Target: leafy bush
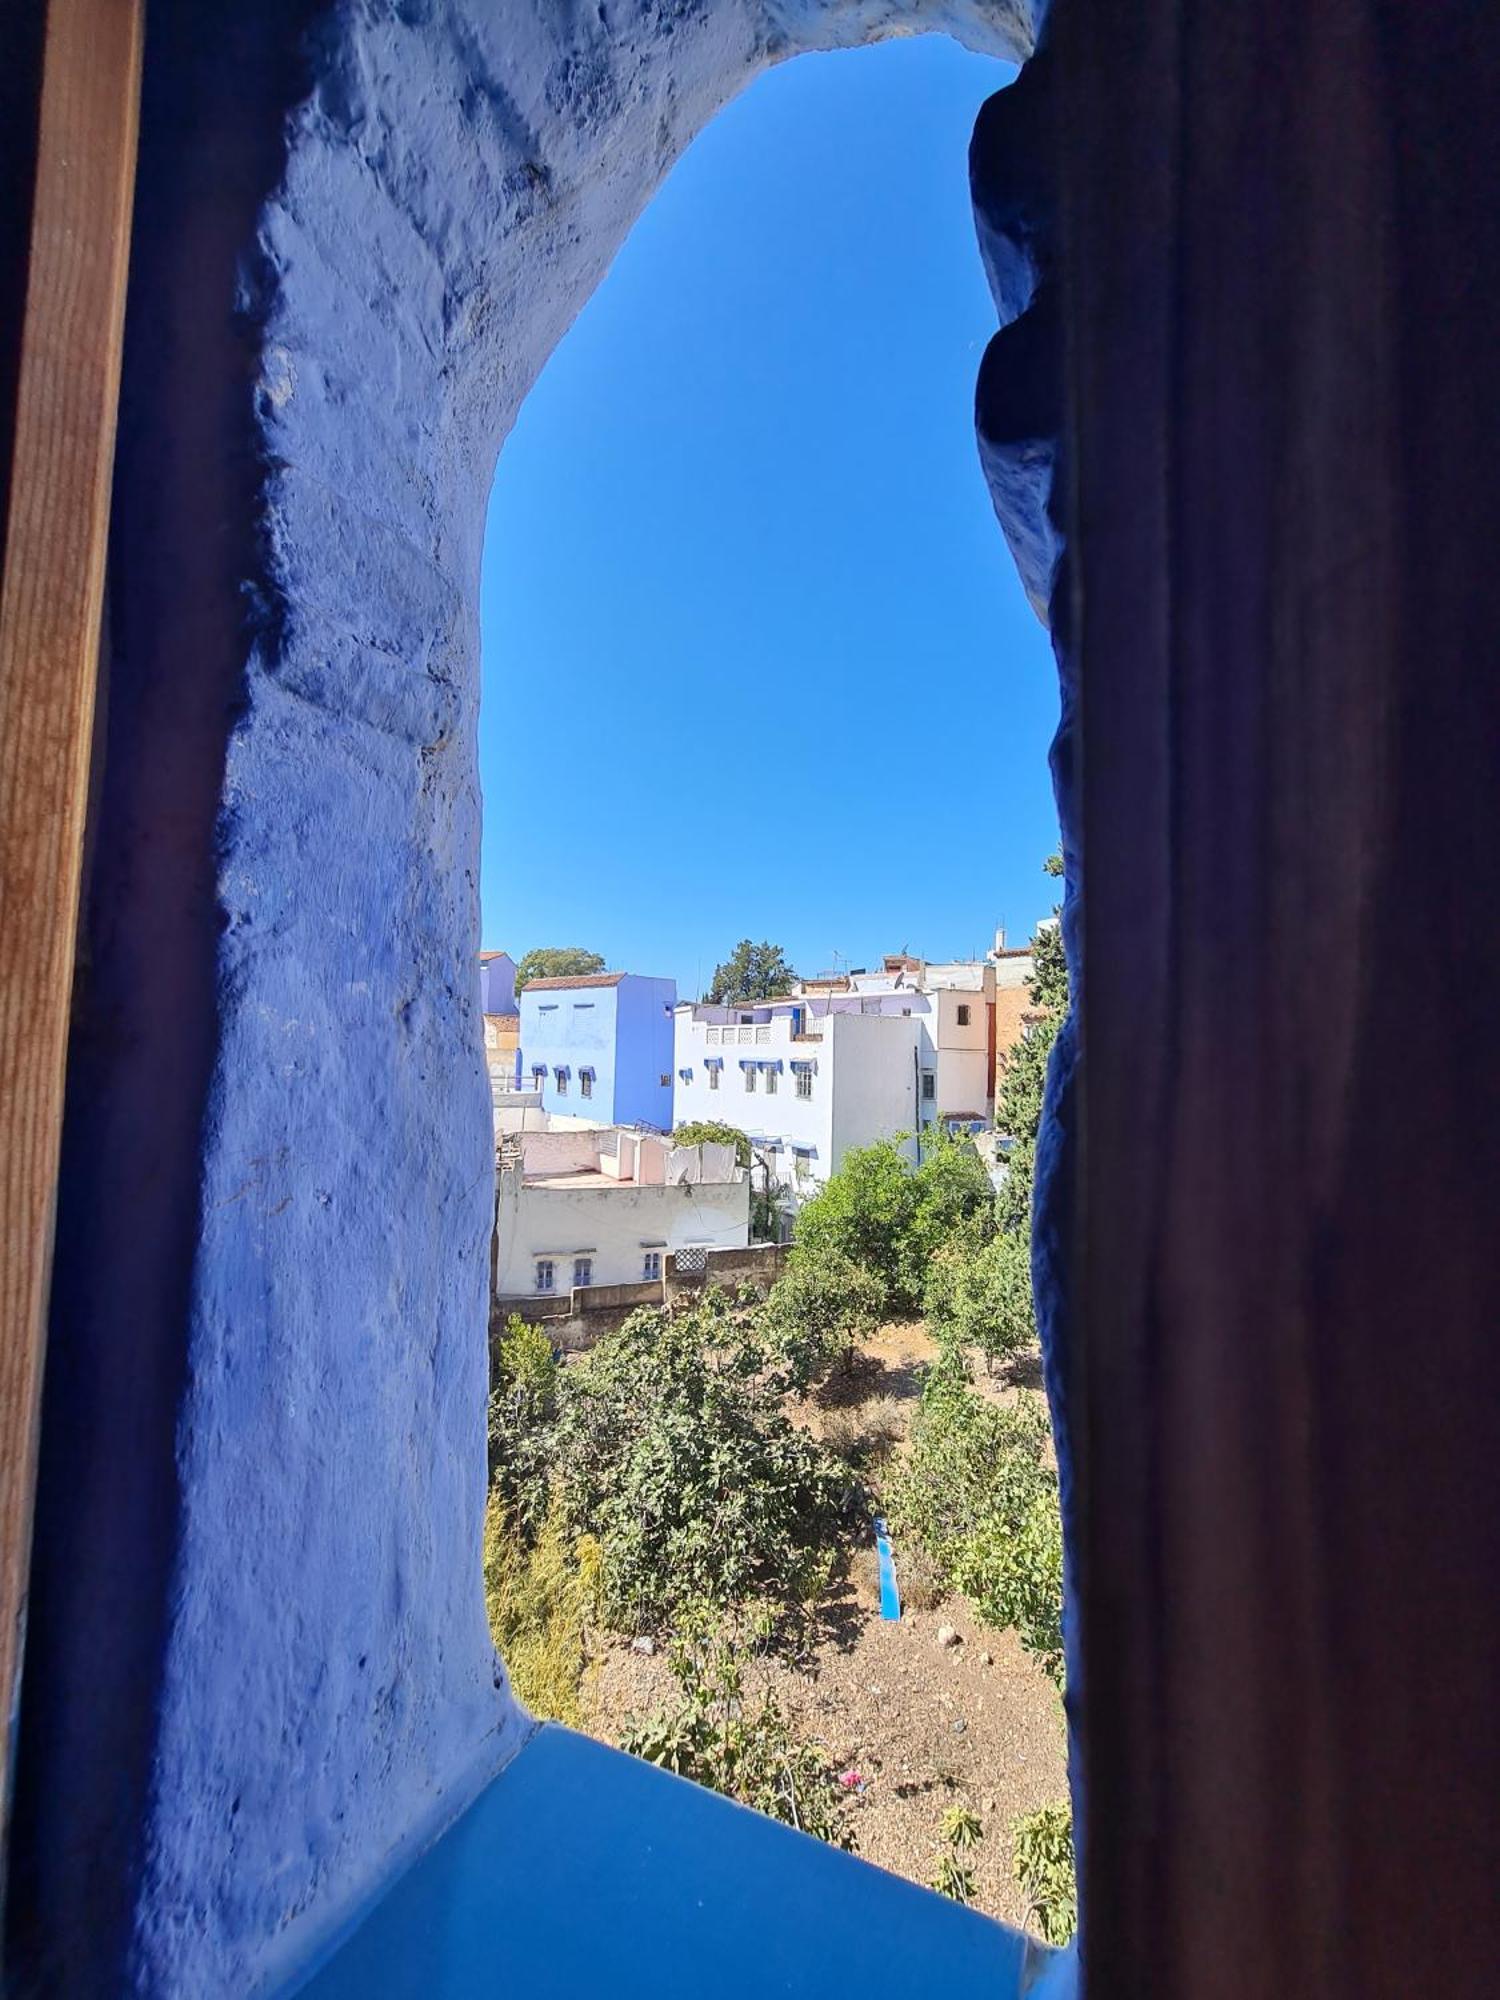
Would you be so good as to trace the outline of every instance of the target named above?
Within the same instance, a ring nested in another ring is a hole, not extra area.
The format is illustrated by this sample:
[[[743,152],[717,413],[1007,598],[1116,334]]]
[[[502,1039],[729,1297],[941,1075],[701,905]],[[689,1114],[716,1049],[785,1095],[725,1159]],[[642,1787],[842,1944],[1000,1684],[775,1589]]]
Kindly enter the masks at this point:
[[[744,1655],[735,1639],[714,1628],[700,1608],[671,1646],[670,1663],[680,1691],[677,1700],[648,1717],[628,1719],[619,1747],[801,1830],[846,1848],[855,1847],[852,1831],[840,1810],[835,1776],[825,1754],[817,1746],[797,1738],[771,1689],[763,1691],[758,1702],[746,1702]]]
[[[782,1608],[813,1600],[825,1583],[851,1483],[847,1471],[782,1413],[764,1349],[735,1322],[729,1302],[711,1291],[685,1312],[635,1312],[564,1377],[553,1434],[558,1493],[570,1531],[596,1533],[601,1550],[600,1611],[605,1621],[623,1632],[657,1628],[690,1601],[728,1607],[755,1594]]]
[[[830,1365],[841,1350],[850,1359],[857,1344],[878,1330],[885,1297],[878,1277],[836,1249],[822,1245],[799,1245],[793,1252],[783,1274],[772,1289],[762,1320],[762,1333],[771,1351],[785,1363],[790,1387],[805,1388]]]
[[[1056,1475],[1047,1459],[1049,1427],[1042,1399],[1028,1393],[1002,1409],[975,1395],[958,1360],[950,1356],[931,1370],[914,1426],[910,1453],[890,1480],[887,1511],[899,1533],[916,1537],[945,1581],[969,1597],[980,1617],[994,1626],[1013,1626],[1054,1680],[1061,1677],[1061,1538]]]
[[[559,1367],[546,1333],[512,1314],[495,1349],[488,1421],[490,1481],[520,1534],[528,1539],[538,1531],[549,1505],[550,1428],[556,1413]]]
[[[497,1489],[492,1488],[486,1512],[483,1547],[485,1601],[492,1638],[508,1669],[518,1698],[538,1717],[581,1726],[579,1691],[585,1665],[584,1628],[589,1611],[592,1552],[586,1539],[570,1546],[559,1508],[551,1509],[531,1543],[520,1534]]]
[[[941,1344],[950,1344],[963,1353],[977,1347],[990,1362],[1021,1352],[1036,1340],[1031,1280],[1029,1232],[1005,1231],[975,1245],[972,1232],[960,1230],[953,1236],[931,1265],[924,1303],[929,1326]]]
[[[1077,1892],[1071,1812],[1065,1804],[1044,1807],[1013,1822],[1013,1875],[1030,1900],[1030,1914],[1043,1941],[1054,1946],[1068,1943],[1077,1926]]]
[[[867,1147],[851,1149],[821,1191],[801,1208],[797,1220],[797,1245],[811,1255],[838,1256],[870,1273],[880,1284],[883,1305],[899,1306],[908,1303],[904,1290],[903,1247],[915,1206],[912,1171],[895,1142],[881,1141]]]
[[[932,1127],[922,1139],[920,1160],[912,1173],[912,1211],[898,1250],[901,1290],[914,1309],[921,1304],[933,1258],[958,1233],[977,1249],[995,1232],[995,1195],[989,1176],[970,1138]]]
[[[724,1122],[703,1120],[685,1122],[669,1135],[674,1145],[691,1146],[709,1143],[735,1146],[738,1166],[749,1169],[752,1157],[751,1143],[747,1135],[738,1129]]]
[[[882,1305],[887,1311],[914,1312],[920,1308],[929,1267],[940,1246],[965,1223],[984,1236],[993,1228],[994,1195],[987,1175],[970,1140],[934,1130],[922,1139],[920,1162],[913,1168],[896,1142],[889,1140],[850,1150],[824,1188],[802,1208],[797,1221],[797,1245],[811,1253],[839,1256],[876,1277],[882,1289]]]

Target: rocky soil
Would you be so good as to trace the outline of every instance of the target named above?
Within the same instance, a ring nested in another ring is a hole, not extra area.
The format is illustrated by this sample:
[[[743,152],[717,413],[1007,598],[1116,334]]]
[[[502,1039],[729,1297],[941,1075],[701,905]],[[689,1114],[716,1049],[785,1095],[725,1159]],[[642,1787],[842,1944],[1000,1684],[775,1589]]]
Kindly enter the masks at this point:
[[[754,1668],[749,1692],[770,1683],[802,1734],[826,1745],[836,1770],[858,1774],[844,1805],[861,1856],[918,1882],[929,1882],[939,1854],[941,1817],[949,1805],[966,1804],[982,1818],[985,1839],[971,1858],[981,1909],[1018,1925],[1026,1921],[1025,1903],[1011,1873],[1010,1826],[1015,1816],[1067,1797],[1063,1726],[1057,1693],[1011,1633],[980,1628],[962,1599],[904,1606],[899,1623],[880,1620],[874,1544],[857,1551],[820,1608],[811,1649],[798,1666],[775,1660]],[[888,1327],[869,1345],[853,1379],[802,1412],[811,1427],[849,1441],[865,1417],[885,1436],[904,1433],[918,1392],[920,1366],[934,1351],[921,1324]],[[628,1641],[610,1641],[594,1663],[583,1692],[591,1731],[614,1742],[625,1719],[671,1700],[674,1689],[664,1654],[634,1651]],[[903,1569],[900,1545],[894,1550],[899,1581]]]

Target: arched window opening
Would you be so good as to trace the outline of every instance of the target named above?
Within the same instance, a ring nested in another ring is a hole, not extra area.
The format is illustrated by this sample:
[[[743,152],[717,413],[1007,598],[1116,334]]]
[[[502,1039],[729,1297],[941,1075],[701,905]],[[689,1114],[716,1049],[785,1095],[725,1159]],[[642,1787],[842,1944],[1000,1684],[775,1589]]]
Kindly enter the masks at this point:
[[[493,1632],[533,1711],[660,1761],[1058,1943],[1072,1930],[1060,1651],[1061,1533],[1027,1273],[1031,1171],[1045,1053],[1067,1003],[1046,861],[1059,839],[1045,753],[1058,721],[1051,649],[997,525],[974,441],[975,378],[996,317],[976,242],[964,162],[977,111],[1014,71],[937,37],[787,63],[742,92],[679,160],[529,396],[497,469],[482,569],[483,987],[498,1159],[486,1582]],[[694,1340],[726,1349],[754,1379],[738,1436],[809,1444],[800,1486],[746,1446],[741,1468],[766,1524],[724,1523],[723,1560],[685,1561],[724,1507],[697,1454],[715,1447]],[[642,1467],[671,1486],[678,1525],[640,1535]],[[824,1475],[850,1490],[850,1511],[818,1511]],[[741,1729],[732,1758],[706,1715]],[[804,1567],[771,1559],[779,1535]]]

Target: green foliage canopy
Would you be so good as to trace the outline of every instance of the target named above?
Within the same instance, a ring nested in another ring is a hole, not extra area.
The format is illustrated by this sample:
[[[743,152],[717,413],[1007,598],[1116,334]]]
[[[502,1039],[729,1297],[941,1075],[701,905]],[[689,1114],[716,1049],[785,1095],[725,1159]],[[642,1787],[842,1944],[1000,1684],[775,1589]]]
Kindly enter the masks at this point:
[[[518,994],[533,979],[586,976],[606,970],[606,961],[601,955],[581,948],[535,948],[524,955],[517,965],[515,989]]]
[[[850,1356],[856,1345],[879,1329],[886,1299],[879,1277],[834,1248],[798,1245],[770,1294],[760,1320],[768,1348],[786,1364],[790,1386],[802,1391],[828,1367],[840,1351]]]
[[[989,1179],[970,1141],[934,1131],[923,1139],[921,1161],[913,1168],[896,1142],[888,1139],[846,1153],[837,1172],[798,1215],[797,1244],[819,1254],[836,1254],[871,1273],[880,1283],[887,1312],[914,1312],[920,1309],[930,1263],[941,1245],[964,1223],[983,1233],[992,1226],[993,1194]]]
[[[922,1544],[947,1582],[967,1595],[982,1620],[997,1627],[1012,1626],[1055,1681],[1061,1678],[1061,1534],[1056,1475],[1048,1458],[1049,1426],[1043,1399],[1028,1391],[1013,1404],[1000,1407],[975,1394],[959,1357],[949,1354],[931,1369],[913,1427],[910,1452],[892,1479],[886,1498],[893,1525]]]
[[[637,1311],[566,1374],[553,1433],[555,1475],[568,1527],[597,1535],[601,1552],[600,1609],[606,1623],[629,1633],[659,1628],[689,1603],[729,1608],[753,1596],[785,1609],[811,1600],[825,1582],[832,1546],[842,1530],[849,1477],[836,1461],[782,1413],[770,1356],[736,1321],[724,1296],[712,1290],[686,1311]]]
[[[751,1164],[751,1142],[746,1134],[726,1123],[706,1120],[689,1121],[674,1129],[670,1136],[673,1143],[682,1146],[690,1146],[707,1143],[731,1144],[735,1147],[738,1166],[749,1168]]]
[[[528,1541],[537,1533],[547,1512],[550,1427],[556,1415],[558,1365],[546,1333],[512,1313],[495,1348],[492,1365],[493,1384],[487,1413],[490,1485],[517,1532]]]
[[[729,959],[717,965],[705,999],[710,1004],[744,1004],[761,1002],[789,994],[798,977],[781,948],[764,941],[757,944],[747,938],[740,940]]]

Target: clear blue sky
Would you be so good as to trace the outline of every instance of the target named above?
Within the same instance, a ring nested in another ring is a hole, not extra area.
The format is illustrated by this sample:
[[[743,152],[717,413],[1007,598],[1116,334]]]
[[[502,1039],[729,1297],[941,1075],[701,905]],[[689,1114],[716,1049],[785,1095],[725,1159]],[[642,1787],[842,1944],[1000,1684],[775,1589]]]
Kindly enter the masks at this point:
[[[981,479],[971,423],[975,371],[996,322],[975,247],[966,183],[966,148],[977,107],[1011,70],[934,36],[852,53],[798,58],[758,80],[702,134],[650,206],[528,400],[500,459],[483,565],[484,944],[520,953],[536,945],[579,945],[602,952],[611,967],[674,977],[689,996],[743,935],[781,943],[802,973],[907,947],[935,959],[985,948],[998,921],[1020,942],[1052,904],[1041,862],[1057,841],[1045,752],[1058,714],[1055,674],[1046,637],[1023,597]],[[518,785],[507,784],[503,736],[516,727],[531,739]]]

